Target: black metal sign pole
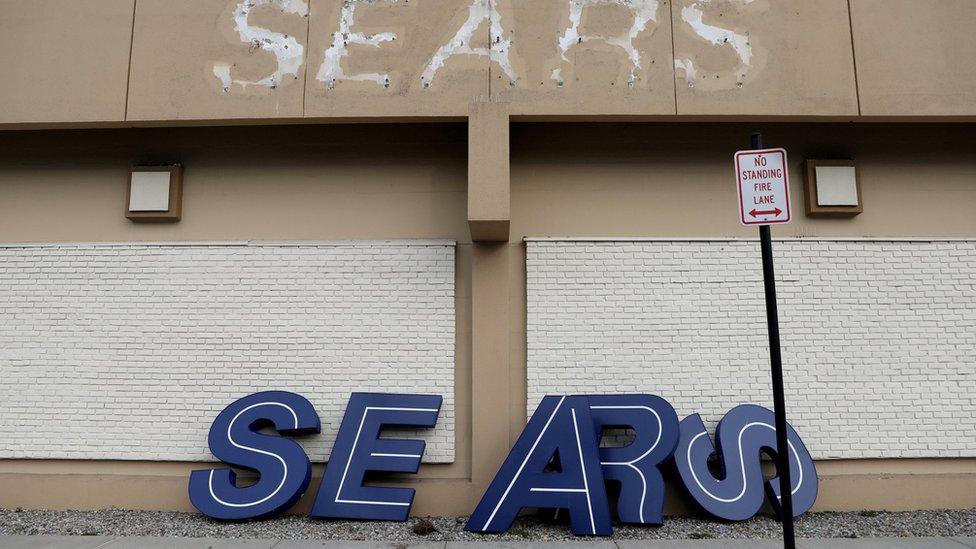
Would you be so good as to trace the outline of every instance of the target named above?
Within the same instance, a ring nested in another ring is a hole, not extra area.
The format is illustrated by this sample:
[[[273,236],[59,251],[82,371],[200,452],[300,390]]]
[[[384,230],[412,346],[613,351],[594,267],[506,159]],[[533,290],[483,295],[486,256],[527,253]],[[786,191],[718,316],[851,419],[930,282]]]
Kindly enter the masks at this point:
[[[777,454],[776,468],[780,486],[782,520],[785,549],[795,549],[795,540],[789,459],[790,453],[788,448],[787,429],[778,318],[770,227],[762,224],[759,229],[761,248],[771,367],[774,407]],[[761,133],[753,133],[751,137],[751,146],[754,151],[763,148]]]

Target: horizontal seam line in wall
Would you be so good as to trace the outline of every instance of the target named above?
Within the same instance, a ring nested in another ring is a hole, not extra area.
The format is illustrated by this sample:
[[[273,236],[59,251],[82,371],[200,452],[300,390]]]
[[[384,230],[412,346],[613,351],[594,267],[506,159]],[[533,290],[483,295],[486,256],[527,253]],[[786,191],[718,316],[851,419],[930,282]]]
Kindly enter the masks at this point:
[[[745,237],[523,237],[523,242],[676,242],[758,242],[759,238]],[[787,242],[793,241],[824,242],[976,242],[976,237],[781,237],[772,239],[776,241]]]
[[[85,248],[132,247],[209,247],[213,246],[232,247],[335,247],[358,246],[457,246],[456,240],[447,239],[391,239],[387,240],[272,240],[265,241],[259,240],[231,241],[132,241],[80,242],[40,242],[0,243],[0,249],[25,248],[67,248],[72,247]]]

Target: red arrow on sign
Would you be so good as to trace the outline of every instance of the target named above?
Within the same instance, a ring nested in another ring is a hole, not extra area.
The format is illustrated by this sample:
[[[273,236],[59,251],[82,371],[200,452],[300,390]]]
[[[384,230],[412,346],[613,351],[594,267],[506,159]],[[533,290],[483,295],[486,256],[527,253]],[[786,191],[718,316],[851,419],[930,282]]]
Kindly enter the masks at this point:
[[[759,215],[773,215],[778,216],[783,212],[778,207],[773,210],[760,210],[752,209],[749,213],[752,217],[756,217]]]

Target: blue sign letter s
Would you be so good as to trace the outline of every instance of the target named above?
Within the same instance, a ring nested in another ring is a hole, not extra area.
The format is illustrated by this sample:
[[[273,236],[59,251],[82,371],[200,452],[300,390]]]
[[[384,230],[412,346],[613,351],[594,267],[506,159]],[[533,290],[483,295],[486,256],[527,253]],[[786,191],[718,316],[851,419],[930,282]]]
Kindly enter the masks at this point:
[[[690,415],[680,422],[680,440],[674,455],[675,463],[685,486],[692,497],[707,512],[724,520],[739,521],[749,519],[759,511],[763,502],[763,485],[769,494],[775,513],[781,514],[779,503],[779,483],[777,477],[764,482],[761,466],[761,454],[765,452],[775,457],[776,449],[774,415],[772,411],[756,405],[740,405],[729,411],[719,423],[716,434],[718,449],[713,448],[699,414]],[[798,516],[811,508],[817,497],[818,479],[812,458],[795,430],[788,425],[788,441],[790,449],[790,470],[794,516]],[[723,472],[718,480],[709,470],[708,460],[717,451]]]
[[[192,471],[188,489],[191,503],[201,512],[213,518],[225,520],[243,520],[269,516],[285,510],[300,499],[310,482],[311,470],[309,459],[300,445],[285,437],[257,433],[258,429],[269,425],[284,435],[301,435],[320,432],[320,420],[311,403],[297,394],[280,391],[270,391],[257,393],[241,398],[224,409],[213,422],[208,439],[211,452],[225,463],[258,472],[260,477],[254,485],[238,488],[234,471],[229,468]]]

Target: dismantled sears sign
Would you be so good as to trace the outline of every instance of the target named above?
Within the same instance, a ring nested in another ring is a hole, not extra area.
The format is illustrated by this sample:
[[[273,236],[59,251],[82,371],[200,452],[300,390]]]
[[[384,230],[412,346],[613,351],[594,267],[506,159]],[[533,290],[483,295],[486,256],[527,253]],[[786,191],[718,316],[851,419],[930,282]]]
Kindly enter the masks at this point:
[[[778,479],[765,479],[761,466],[762,454],[776,455],[774,413],[757,405],[740,405],[727,412],[719,424],[714,444],[697,413],[679,422],[675,410],[665,399],[651,395],[577,395],[544,397],[468,521],[465,529],[475,532],[506,532],[522,508],[567,509],[573,532],[579,535],[611,535],[610,507],[605,482],[614,481],[620,484],[616,515],[623,523],[656,524],[663,523],[664,472],[674,471],[692,498],[708,513],[725,520],[746,520],[758,512],[767,496],[775,512],[780,512]],[[270,391],[247,396],[226,407],[212,424],[208,443],[214,455],[229,465],[258,472],[258,481],[240,488],[231,468],[193,471],[189,483],[189,497],[196,509],[221,520],[244,520],[270,516],[288,509],[300,499],[311,482],[311,462],[301,446],[288,438],[258,431],[270,427],[283,435],[296,436],[320,432],[320,419],[308,399],[290,392]],[[414,497],[414,489],[367,486],[363,484],[367,471],[417,473],[425,448],[424,441],[380,438],[384,426],[434,427],[443,397],[435,395],[354,393],[349,401],[311,512],[312,517],[387,520],[406,520]],[[813,460],[796,432],[788,427],[794,516],[809,510],[817,497],[818,481]],[[623,446],[600,447],[604,429],[631,428],[634,440]]]
[[[565,0],[560,7],[568,7],[568,16],[552,14],[552,41],[558,57],[552,65],[544,68],[550,83],[561,87],[568,78],[564,73],[576,63],[571,51],[579,45],[599,46],[617,54],[626,66],[626,86],[634,87],[654,62],[641,47],[640,41],[654,34],[659,25],[670,25],[669,4],[656,0]],[[498,0],[470,0],[466,17],[448,41],[426,53],[424,66],[413,67],[420,75],[417,86],[422,89],[430,87],[443,67],[455,56],[484,56],[498,66],[511,86],[527,76],[518,69],[516,35],[520,32],[538,33],[540,29],[518,29],[517,17],[505,17],[499,11]],[[358,72],[348,69],[349,60],[357,50],[381,48],[392,49],[404,47],[398,26],[383,29],[357,23],[357,9],[409,8],[410,4],[389,0],[366,1],[344,0],[332,27],[336,29],[327,43],[309,44],[308,48],[322,48],[322,62],[308,71],[329,89],[342,81],[369,82],[384,88],[391,88],[391,74],[382,71]],[[305,0],[245,0],[237,4],[232,14],[236,35],[254,51],[262,50],[275,55],[276,69],[262,78],[246,79],[234,77],[236,70],[230,62],[217,61],[212,64],[213,76],[218,79],[224,91],[255,86],[275,88],[288,78],[298,78],[306,57],[305,48],[297,38],[258,25],[250,20],[252,13],[264,6],[277,9],[286,15],[304,17],[310,16],[310,4]],[[735,59],[720,71],[730,77],[722,80],[721,86],[742,87],[748,74],[759,66],[749,33],[706,23],[704,19],[711,0],[698,0],[681,8],[678,22],[705,46],[726,49]],[[610,25],[614,30],[591,31],[586,20],[590,10],[605,10],[618,25]],[[695,87],[699,70],[691,58],[673,58],[674,68],[683,72],[689,86]],[[749,7],[753,0],[736,0],[731,3],[740,8]],[[714,78],[704,84],[715,87]]]

